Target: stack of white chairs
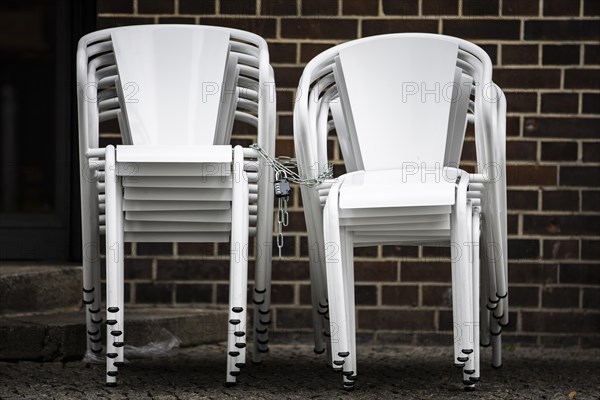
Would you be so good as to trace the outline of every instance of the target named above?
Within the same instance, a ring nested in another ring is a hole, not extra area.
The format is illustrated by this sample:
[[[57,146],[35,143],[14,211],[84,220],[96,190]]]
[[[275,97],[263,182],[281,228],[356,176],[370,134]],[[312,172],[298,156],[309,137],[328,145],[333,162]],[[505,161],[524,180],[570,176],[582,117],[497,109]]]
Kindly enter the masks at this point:
[[[335,127],[347,173],[314,189],[301,188],[310,246],[311,274],[315,351],[319,353],[328,348],[328,358],[334,369],[343,371],[345,389],[352,390],[357,377],[353,261],[353,247],[383,244],[446,244],[451,246],[454,335],[454,364],[462,368],[465,390],[472,390],[480,377],[479,346],[492,344],[493,366],[501,366],[501,329],[508,324],[505,141],[505,101],[503,93],[491,80],[492,65],[487,53],[471,43],[448,36],[410,33],[385,35],[352,41],[327,50],[308,63],[300,80],[298,92],[303,94],[296,104],[294,114],[294,134],[299,171],[304,179],[317,178],[327,167],[327,135]],[[467,122],[474,122],[477,159],[476,173],[469,174],[458,168]]]
[[[270,322],[270,289],[273,204],[272,170],[254,150],[230,145],[234,120],[257,127],[257,143],[271,156],[275,146],[275,115],[274,82],[266,42],[256,35],[239,30],[203,26],[152,25],[107,29],[84,36],[79,42],[77,64],[81,181],[82,225],[84,269],[84,299],[87,315],[88,351],[101,354],[100,235],[106,234],[107,385],[116,386],[118,368],[124,364],[124,242],[231,242],[231,260],[226,383],[233,384],[246,362],[246,332],[248,235],[256,236],[256,270],[254,292],[254,362],[261,362],[261,354],[268,351],[268,326]],[[99,123],[113,119],[118,121],[123,145],[99,147]]]

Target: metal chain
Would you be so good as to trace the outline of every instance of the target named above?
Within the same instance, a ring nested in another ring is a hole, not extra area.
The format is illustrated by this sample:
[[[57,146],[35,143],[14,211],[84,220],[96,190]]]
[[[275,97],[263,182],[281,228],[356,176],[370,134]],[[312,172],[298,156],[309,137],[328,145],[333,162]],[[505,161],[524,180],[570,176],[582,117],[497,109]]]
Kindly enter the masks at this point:
[[[333,178],[333,168],[332,164],[328,162],[326,165],[326,169],[315,178],[304,179],[300,177],[300,175],[285,165],[292,165],[297,166],[296,160],[289,158],[286,159],[288,160],[285,164],[267,154],[258,144],[254,143],[249,146],[253,149],[273,168],[276,174],[284,174],[289,181],[295,183],[309,187],[315,187],[327,180]]]

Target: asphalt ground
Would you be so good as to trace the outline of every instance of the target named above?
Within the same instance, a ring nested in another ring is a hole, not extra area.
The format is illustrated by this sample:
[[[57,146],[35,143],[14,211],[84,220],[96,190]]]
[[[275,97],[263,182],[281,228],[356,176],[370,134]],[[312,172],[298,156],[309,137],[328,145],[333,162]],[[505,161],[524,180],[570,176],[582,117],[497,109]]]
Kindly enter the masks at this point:
[[[354,391],[348,393],[342,389],[342,376],[326,366],[324,355],[316,355],[308,345],[273,345],[264,362],[259,366],[250,364],[244,368],[236,386],[225,388],[225,345],[205,345],[196,347],[180,349],[160,358],[132,360],[119,371],[119,384],[115,389],[104,386],[105,369],[103,365],[86,364],[80,361],[40,363],[32,362],[0,363],[0,399],[284,399],[469,399],[600,399],[600,350],[520,348],[505,347],[503,368],[491,369],[489,349],[482,349],[482,364],[481,381],[474,392],[463,392],[461,372],[452,365],[451,348],[358,345],[358,379]]]

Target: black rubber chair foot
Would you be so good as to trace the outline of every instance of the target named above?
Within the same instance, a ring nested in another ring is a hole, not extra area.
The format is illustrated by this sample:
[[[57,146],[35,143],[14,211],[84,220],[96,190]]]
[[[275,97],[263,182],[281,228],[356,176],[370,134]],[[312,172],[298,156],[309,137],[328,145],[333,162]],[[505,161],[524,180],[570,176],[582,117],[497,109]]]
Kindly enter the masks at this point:
[[[233,357],[236,357],[240,355],[240,352],[236,351],[230,351],[228,354]]]
[[[502,364],[501,364],[498,366],[493,365],[491,366],[495,369],[500,369],[502,366]]]
[[[344,362],[343,360],[334,360],[333,363],[334,365],[339,366],[343,366]]]
[[[115,382],[107,382],[106,385],[108,387],[116,387],[117,385],[117,383]]]
[[[352,375],[354,376],[347,376],[347,379],[351,381],[355,381],[359,378],[358,377],[357,375]]]
[[[252,360],[253,365],[258,366],[259,366],[263,364],[263,361],[262,360],[257,362]]]
[[[464,362],[468,361],[468,357],[457,357],[457,360],[460,362]]]
[[[246,347],[246,343],[237,343],[236,342],[235,347],[240,348],[241,348],[241,349]]]
[[[469,380],[472,382],[478,382],[480,381],[480,377],[469,377]]]
[[[344,376],[349,377],[353,375],[354,373],[354,371],[344,371],[343,374]]]
[[[225,381],[224,386],[230,388],[228,387],[232,387],[236,385],[236,382],[226,382]]]
[[[349,356],[349,352],[338,352],[338,356],[342,357],[346,357]]]
[[[460,351],[463,351],[461,352],[465,354],[469,354],[473,353],[473,349],[464,349]]]
[[[321,350],[320,351],[316,349],[314,349],[315,354],[322,354],[324,353],[326,349],[325,348]]]
[[[260,349],[259,347],[258,352],[263,353],[267,353],[269,352],[269,348],[264,349]]]
[[[243,308],[241,307],[232,307],[232,311],[236,313],[241,313],[243,310]]]
[[[118,356],[118,354],[116,353],[108,353],[107,352],[106,357],[113,359],[111,358],[117,358]]]
[[[118,371],[108,371],[106,374],[111,377],[115,377],[118,376]]]
[[[342,372],[343,370],[343,368],[341,367],[337,368],[332,368],[334,372]]]
[[[232,376],[235,376],[236,377],[240,375],[240,371],[231,371],[228,373]]]
[[[454,366],[458,368],[463,368],[465,364],[463,363],[454,363]]]
[[[464,389],[465,392],[471,392],[476,390],[475,386],[473,385],[469,386],[465,386]]]
[[[463,372],[468,375],[471,375],[475,373],[475,370],[464,370]]]
[[[481,347],[482,347],[486,348],[491,346],[491,341],[490,343],[484,344],[482,342]]]
[[[116,367],[121,367],[125,366],[125,362],[121,361],[117,361],[112,364]]]
[[[247,365],[244,363],[235,363],[235,366],[238,368],[243,368]]]

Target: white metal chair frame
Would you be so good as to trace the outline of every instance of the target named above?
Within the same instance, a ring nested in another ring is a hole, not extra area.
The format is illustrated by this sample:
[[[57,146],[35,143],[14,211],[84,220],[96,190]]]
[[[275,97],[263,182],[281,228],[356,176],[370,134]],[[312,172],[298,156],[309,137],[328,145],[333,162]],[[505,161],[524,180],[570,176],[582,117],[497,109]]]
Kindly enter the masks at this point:
[[[362,39],[337,46],[315,57],[306,67],[300,81],[299,92],[305,94],[296,105],[294,116],[296,150],[301,173],[308,177],[319,174],[325,166],[327,134],[335,125],[348,172],[360,169],[360,161],[346,155],[353,154],[352,141],[348,139],[346,122],[341,114],[339,104],[331,103],[339,94],[339,82],[336,82],[335,59],[344,47],[385,37],[422,38],[434,38],[453,41],[459,46],[457,66],[477,83],[473,87],[474,101],[469,101],[470,122],[475,122],[478,170],[466,196],[474,199],[467,202],[469,219],[472,214],[474,219],[468,225],[474,227],[468,236],[477,237],[480,207],[490,221],[483,226],[487,242],[501,242],[502,251],[498,260],[491,260],[489,273],[486,267],[483,271],[486,284],[482,287],[488,308],[495,311],[494,318],[490,321],[487,313],[482,312],[482,344],[489,345],[489,329],[491,325],[494,348],[494,366],[500,366],[500,328],[508,323],[508,315],[506,291],[506,248],[505,151],[505,102],[503,94],[491,81],[492,64],[485,52],[478,47],[463,40],[439,35],[417,34],[398,34]],[[323,246],[311,246],[311,276],[313,307],[313,320],[315,327],[315,351],[320,352],[324,351],[321,329],[323,322],[321,315],[327,316],[327,301],[325,289]],[[303,188],[302,193],[310,242],[325,243],[320,229],[322,218],[321,209],[330,194],[333,181],[321,186],[318,192]],[[457,167],[465,128],[455,125],[456,142],[449,136],[450,142],[446,150],[446,161],[455,161],[451,164]],[[501,167],[499,182],[491,182],[483,178],[482,169],[491,161]],[[490,102],[483,101],[483,92],[486,88],[499,97],[494,109]],[[330,360],[339,366],[344,361],[336,358],[337,352],[333,351]],[[472,288],[474,298],[479,298],[478,287],[476,283]],[[476,347],[474,357],[477,364],[480,350]],[[474,282],[479,282],[478,269],[473,275]],[[454,285],[453,299],[459,297]],[[478,368],[472,380],[478,380]],[[355,366],[351,368],[345,372],[356,372]],[[330,107],[334,121],[329,120]],[[471,312],[476,312],[477,305],[473,305]],[[458,279],[453,272],[453,284]],[[474,198],[483,196],[481,203]],[[351,268],[345,268],[346,273],[350,274]],[[345,296],[353,294],[351,289]],[[353,319],[349,325],[355,327]],[[325,336],[329,333],[325,325]],[[464,368],[474,369],[469,365]],[[456,310],[453,306],[456,321]],[[463,277],[461,282],[469,278]]]
[[[83,287],[88,339],[88,352],[102,353],[100,326],[101,322],[100,263],[99,249],[100,235],[107,232],[107,244],[124,241],[121,214],[121,177],[112,169],[106,168],[115,164],[115,150],[111,145],[105,149],[99,147],[99,123],[113,119],[118,119],[124,144],[132,144],[121,89],[111,35],[126,27],[108,29],[88,34],[79,41],[77,54],[78,109],[79,113],[79,148],[81,176],[82,232],[84,277]],[[271,167],[263,161],[254,150],[235,148],[231,161],[245,167],[243,172],[238,171],[236,177],[247,178],[247,185],[234,185],[235,204],[233,208],[231,239],[247,243],[247,232],[256,236],[256,274],[253,294],[254,310],[254,343],[253,362],[261,363],[261,354],[268,351],[268,326],[270,322],[270,294],[272,227],[273,223]],[[255,126],[258,132],[257,143],[269,154],[274,154],[275,142],[275,100],[272,92],[274,79],[266,42],[259,36],[239,30],[216,27],[195,26],[188,28],[212,31],[224,31],[230,35],[230,54],[236,57],[239,69],[232,113],[236,120]],[[114,264],[107,256],[107,319],[123,324],[123,256],[121,247]],[[229,325],[230,343],[239,343],[238,349],[229,348],[227,382],[234,382],[240,368],[245,362],[245,337],[232,334],[245,331],[245,318],[231,314],[234,307],[230,307]],[[116,357],[107,359],[107,383],[115,384],[117,367],[123,363],[123,329],[118,329],[119,336],[109,324],[106,332],[117,341],[107,341],[109,354]],[[242,291],[244,305],[246,293],[245,267],[232,267],[230,301]],[[250,215],[241,225],[235,214],[240,212],[236,205],[245,198]],[[226,145],[233,120],[228,127],[218,132],[220,142]],[[153,239],[140,232],[136,239]],[[116,231],[107,228],[108,220],[115,225]],[[170,29],[167,24],[160,29]],[[133,29],[145,29],[141,26]]]

